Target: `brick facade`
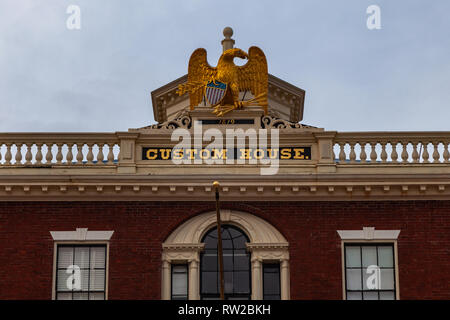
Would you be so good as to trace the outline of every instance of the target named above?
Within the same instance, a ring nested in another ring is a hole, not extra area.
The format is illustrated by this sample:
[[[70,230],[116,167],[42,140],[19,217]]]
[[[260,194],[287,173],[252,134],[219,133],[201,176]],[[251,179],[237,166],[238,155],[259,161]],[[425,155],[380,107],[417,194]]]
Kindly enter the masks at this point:
[[[110,245],[109,284],[109,299],[159,299],[161,290],[161,264],[162,242],[178,225],[197,214],[215,209],[214,202],[0,202],[0,299],[52,299],[53,242],[49,231],[65,231],[83,227],[92,230],[114,230]],[[450,201],[382,201],[336,202],[256,202],[222,203],[222,207],[251,213],[265,219],[278,229],[289,240],[290,251],[291,299],[342,299],[341,242],[336,230],[359,230],[368,226],[386,230],[395,229],[402,230],[398,239],[400,299],[450,299]]]

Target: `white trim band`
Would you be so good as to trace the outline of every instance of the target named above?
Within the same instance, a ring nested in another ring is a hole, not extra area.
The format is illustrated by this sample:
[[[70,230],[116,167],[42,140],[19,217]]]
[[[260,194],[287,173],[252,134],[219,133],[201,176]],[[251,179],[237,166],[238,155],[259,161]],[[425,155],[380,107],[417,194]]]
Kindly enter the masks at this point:
[[[115,231],[88,231],[88,228],[76,228],[76,231],[49,231],[54,241],[109,241]]]
[[[342,240],[396,240],[400,234],[400,230],[377,230],[373,227],[363,227],[363,230],[336,230]]]

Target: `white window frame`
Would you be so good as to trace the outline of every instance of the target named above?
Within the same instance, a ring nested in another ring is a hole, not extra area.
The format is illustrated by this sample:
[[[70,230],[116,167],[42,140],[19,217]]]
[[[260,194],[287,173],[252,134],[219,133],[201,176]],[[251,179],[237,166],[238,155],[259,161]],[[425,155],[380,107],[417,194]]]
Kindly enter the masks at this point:
[[[396,300],[400,300],[400,295],[398,259],[398,254],[397,239],[400,233],[400,230],[377,230],[373,227],[363,227],[363,230],[336,230],[341,239],[341,251],[342,273],[342,284],[343,300],[346,300],[346,284],[345,255],[345,244],[351,244],[358,243],[362,244],[366,243],[375,244],[392,244],[394,249],[394,266],[395,270],[394,274],[395,278],[395,284]]]
[[[52,300],[56,300],[56,283],[57,261],[57,255],[58,245],[71,245],[75,246],[80,245],[106,245],[105,278],[105,300],[108,300],[109,272],[109,243],[114,231],[90,231],[86,228],[76,228],[76,231],[49,231],[54,241],[53,267],[52,286]]]

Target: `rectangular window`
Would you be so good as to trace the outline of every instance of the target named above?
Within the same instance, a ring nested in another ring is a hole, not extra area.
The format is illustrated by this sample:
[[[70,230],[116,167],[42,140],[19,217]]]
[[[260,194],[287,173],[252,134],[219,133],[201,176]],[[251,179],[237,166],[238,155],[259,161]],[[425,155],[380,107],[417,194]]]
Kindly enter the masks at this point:
[[[345,244],[344,249],[346,298],[349,300],[395,300],[396,296],[395,262],[394,255],[394,248],[393,244],[383,244]]]
[[[181,264],[179,265],[172,265],[172,271],[171,282],[172,286],[171,291],[171,300],[188,300],[188,268],[187,264]]]
[[[281,300],[280,281],[280,263],[263,263],[263,300]]]
[[[105,300],[106,276],[106,245],[57,245],[56,276],[56,300]]]

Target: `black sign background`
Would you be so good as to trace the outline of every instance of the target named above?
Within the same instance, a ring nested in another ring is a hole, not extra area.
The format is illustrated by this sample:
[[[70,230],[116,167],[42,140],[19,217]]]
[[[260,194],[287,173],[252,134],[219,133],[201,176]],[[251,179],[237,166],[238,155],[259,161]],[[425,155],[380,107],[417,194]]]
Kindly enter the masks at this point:
[[[174,151],[173,148],[167,147],[142,147],[142,160],[146,160],[150,161],[157,160],[171,160],[173,155],[175,159],[181,160],[182,159],[200,159],[204,160],[209,159],[235,159],[233,160],[243,159],[247,160],[254,159],[274,159],[278,158],[280,160],[311,160],[311,147],[294,146],[296,147],[264,148],[240,148],[228,149],[224,148],[220,149],[208,148],[190,148],[185,151],[180,148]]]

